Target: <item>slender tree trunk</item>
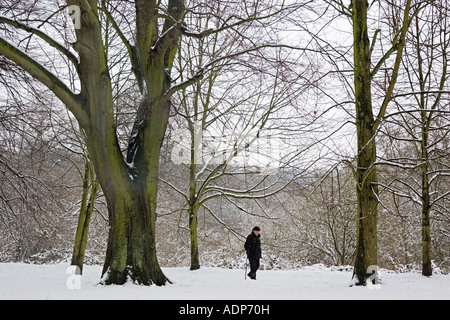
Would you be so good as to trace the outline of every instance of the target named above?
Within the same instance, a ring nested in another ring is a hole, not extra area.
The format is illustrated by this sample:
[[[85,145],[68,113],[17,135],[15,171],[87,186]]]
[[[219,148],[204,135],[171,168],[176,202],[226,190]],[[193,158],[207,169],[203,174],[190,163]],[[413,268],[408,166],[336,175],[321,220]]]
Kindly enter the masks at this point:
[[[420,148],[420,159],[423,163],[420,167],[422,183],[422,207],[421,218],[422,240],[422,274],[425,276],[431,276],[433,270],[431,260],[431,240],[430,217],[431,207],[430,184],[428,174],[430,167],[430,162],[428,146],[429,146],[429,128],[431,123],[432,115],[422,110],[427,109],[427,96],[424,92],[426,91],[426,82],[424,72],[424,60],[422,56],[422,51],[420,40],[420,34],[419,19],[417,16],[415,20],[416,22],[416,49],[418,65],[418,69],[416,73],[418,77],[421,94],[420,95],[419,105],[421,118],[421,132],[422,136]],[[440,89],[442,90],[444,82],[441,81]],[[445,75],[447,66],[444,66],[444,73]]]
[[[79,267],[80,272],[82,275],[83,268],[89,228],[91,218],[94,208],[95,198],[96,198],[99,186],[98,182],[93,176],[93,169],[88,161],[86,159],[85,166],[85,172],[83,182],[83,186],[82,201],[79,218],[75,239],[75,241],[71,264]]]
[[[371,56],[367,20],[368,2],[364,1],[353,1],[354,58],[355,70],[354,80],[355,84],[356,122],[358,146],[357,166],[357,242],[355,268],[355,274],[357,278],[357,285],[365,285],[368,267],[377,264],[377,217],[378,213],[377,184],[377,171],[374,165],[376,161],[376,145],[374,127],[374,117],[372,105],[371,80]]]
[[[426,183],[424,183],[423,188],[423,192],[422,199],[423,197],[422,220],[422,274],[425,276],[431,276],[433,271],[431,257],[431,240],[430,217],[430,204],[429,191],[425,189],[427,189]]]
[[[190,270],[196,270],[200,269],[198,235],[198,220],[199,200],[199,196],[197,193],[197,178],[196,176],[197,172],[198,150],[200,150],[202,141],[202,134],[203,126],[198,129],[195,123],[190,125],[191,140],[190,153],[190,169],[189,192],[188,207],[190,236],[191,258],[191,263]],[[197,99],[195,109],[196,117],[198,110],[198,96]]]
[[[189,211],[189,228],[190,232],[191,254],[191,265],[190,270],[196,270],[200,269],[199,253],[198,238],[198,214],[197,216],[198,210],[195,208],[191,208]]]
[[[422,111],[422,118],[423,122],[422,129],[422,161],[425,161],[421,167],[422,179],[422,225],[421,223],[422,231],[422,274],[425,276],[431,276],[433,271],[431,259],[431,240],[430,217],[431,206],[430,187],[428,175],[429,167],[428,142],[428,118],[426,113]]]

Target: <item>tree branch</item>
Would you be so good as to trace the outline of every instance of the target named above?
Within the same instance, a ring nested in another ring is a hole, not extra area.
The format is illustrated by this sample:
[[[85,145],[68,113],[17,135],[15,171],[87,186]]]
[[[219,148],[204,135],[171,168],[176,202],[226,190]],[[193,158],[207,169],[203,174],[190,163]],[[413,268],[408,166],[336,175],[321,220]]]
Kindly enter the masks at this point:
[[[74,94],[62,81],[38,62],[4,39],[0,36],[0,54],[14,62],[33,77],[41,82],[51,90],[70,110],[81,124],[87,124],[87,115],[83,107],[82,102],[79,96]]]
[[[10,25],[17,29],[20,29],[32,34],[40,38],[46,42],[51,46],[56,49],[70,60],[77,70],[79,70],[79,58],[68,49],[61,44],[56,41],[46,34],[38,29],[31,27],[17,21],[4,17],[0,16],[0,23],[2,23]]]

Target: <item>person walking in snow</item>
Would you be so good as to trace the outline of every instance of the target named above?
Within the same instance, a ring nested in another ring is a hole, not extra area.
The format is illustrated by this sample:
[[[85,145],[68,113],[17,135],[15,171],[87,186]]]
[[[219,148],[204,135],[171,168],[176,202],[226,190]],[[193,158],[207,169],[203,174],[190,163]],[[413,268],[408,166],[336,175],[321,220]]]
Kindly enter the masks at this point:
[[[252,233],[248,236],[244,245],[250,264],[250,271],[248,275],[251,279],[256,280],[256,273],[259,268],[260,264],[261,254],[261,245],[260,240],[261,236],[259,227],[255,226],[252,230]]]

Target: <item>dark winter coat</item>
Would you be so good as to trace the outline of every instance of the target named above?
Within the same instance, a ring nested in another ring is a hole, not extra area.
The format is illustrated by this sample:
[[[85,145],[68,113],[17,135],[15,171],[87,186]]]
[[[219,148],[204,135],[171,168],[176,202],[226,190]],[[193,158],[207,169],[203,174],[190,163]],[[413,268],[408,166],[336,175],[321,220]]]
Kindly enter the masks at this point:
[[[256,236],[253,232],[247,237],[244,247],[247,253],[248,258],[251,259],[260,259],[261,257],[261,244],[260,239],[261,235]]]

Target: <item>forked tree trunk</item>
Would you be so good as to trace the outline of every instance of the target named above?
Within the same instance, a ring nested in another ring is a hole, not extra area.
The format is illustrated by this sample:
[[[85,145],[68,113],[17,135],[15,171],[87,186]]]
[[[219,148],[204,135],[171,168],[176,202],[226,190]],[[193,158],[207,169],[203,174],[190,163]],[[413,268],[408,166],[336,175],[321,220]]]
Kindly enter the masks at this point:
[[[135,0],[136,24],[136,35],[132,45],[120,30],[116,29],[128,51],[137,82],[142,94],[142,102],[138,113],[130,142],[127,161],[125,161],[117,139],[112,87],[107,52],[104,42],[104,32],[98,0],[67,0],[67,5],[76,8],[76,42],[72,45],[78,56],[74,55],[64,46],[35,30],[30,30],[70,59],[78,74],[80,93],[75,94],[56,76],[16,46],[10,44],[0,36],[0,53],[17,64],[32,76],[44,84],[66,105],[76,118],[85,135],[88,152],[107,202],[109,217],[109,233],[106,257],[102,276],[106,284],[123,284],[129,279],[141,284],[151,284],[164,285],[167,280],[160,268],[156,255],[155,232],[160,150],[168,120],[171,96],[181,87],[172,87],[171,71],[182,33],[183,21],[185,11],[184,0],[168,0],[167,10],[160,8],[161,2],[154,0]],[[5,21],[16,28],[29,31],[25,25]],[[162,30],[159,28],[161,19],[165,20]],[[198,81],[198,75],[192,81]],[[113,23],[114,29],[119,27]]]
[[[80,55],[80,63],[81,91],[88,114],[87,121],[83,126],[87,138],[86,143],[108,206],[109,220],[110,225],[106,257],[102,275],[105,284],[123,284],[129,279],[136,283],[147,285],[164,285],[168,280],[164,275],[157,260],[155,232],[159,169],[160,150],[165,134],[171,105],[169,91],[172,84],[170,72],[181,33],[178,24],[184,13],[184,2],[180,0],[169,0],[169,15],[164,26],[163,36],[158,36],[157,20],[154,16],[158,10],[156,1],[137,0],[135,5],[137,17],[136,47],[129,47],[134,70],[142,96],[138,112],[129,142],[127,157],[125,161],[117,139],[114,118],[114,111],[111,82],[102,39],[102,32],[97,16],[96,1],[90,0],[91,5],[81,1],[67,1],[81,7],[81,29],[77,31],[77,41],[75,48]]]
[[[106,187],[104,191],[108,206],[110,221],[110,227],[107,251],[103,272],[105,284],[124,284],[128,278],[137,283],[147,285],[164,285],[168,280],[164,275],[157,261],[155,232],[159,169],[160,149],[164,136],[169,113],[169,103],[165,101],[156,101],[152,104],[145,98],[141,103],[128,148],[127,162],[123,161],[122,155],[117,155],[117,163],[113,162],[109,169],[102,157],[94,153],[94,157],[98,157],[98,167],[102,167],[101,180]],[[121,152],[116,142],[117,152]]]

